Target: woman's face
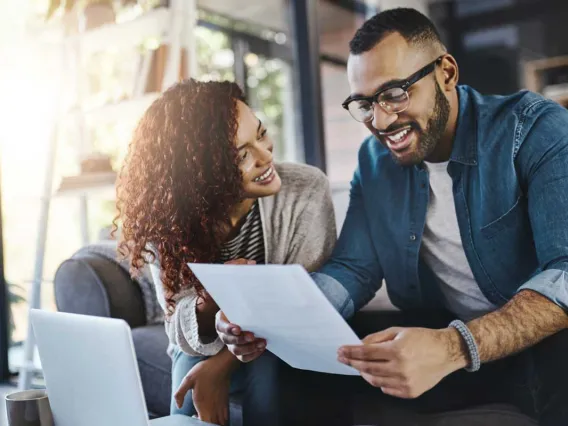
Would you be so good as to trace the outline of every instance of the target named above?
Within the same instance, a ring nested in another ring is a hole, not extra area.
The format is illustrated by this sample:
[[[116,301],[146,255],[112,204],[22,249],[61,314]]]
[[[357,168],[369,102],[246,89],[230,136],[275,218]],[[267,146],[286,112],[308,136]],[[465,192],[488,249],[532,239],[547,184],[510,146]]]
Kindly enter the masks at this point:
[[[238,151],[239,159],[239,167],[242,173],[243,179],[243,189],[247,198],[258,198],[272,195],[278,192],[281,187],[281,180],[273,164],[273,142],[268,135],[265,127],[245,103],[238,101],[238,129],[235,143]]]

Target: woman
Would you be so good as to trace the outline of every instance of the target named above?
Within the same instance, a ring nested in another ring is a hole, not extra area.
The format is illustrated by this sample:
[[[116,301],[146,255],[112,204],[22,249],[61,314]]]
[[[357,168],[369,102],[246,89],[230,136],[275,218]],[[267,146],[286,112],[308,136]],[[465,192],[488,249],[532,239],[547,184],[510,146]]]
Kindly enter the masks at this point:
[[[240,364],[219,340],[214,327],[215,315],[219,309],[190,271],[187,263],[243,263],[302,264],[309,272],[317,269],[331,253],[336,237],[334,215],[327,178],[317,168],[296,164],[274,164],[272,142],[265,127],[246,104],[242,93],[236,84],[227,82],[200,82],[189,80],[174,85],[150,106],[138,124],[120,175],[117,193],[118,219],[122,222],[120,250],[123,255],[129,255],[134,271],[150,263],[158,297],[167,314],[166,329],[170,343],[168,352],[172,357],[172,388],[174,397],[182,381],[193,390],[186,395],[183,389],[172,402],[171,412],[198,416],[203,420],[218,424],[228,423],[228,400],[230,391],[244,390],[247,396],[243,406],[245,424],[275,424],[274,401],[270,391],[271,363],[264,355],[249,364]]]

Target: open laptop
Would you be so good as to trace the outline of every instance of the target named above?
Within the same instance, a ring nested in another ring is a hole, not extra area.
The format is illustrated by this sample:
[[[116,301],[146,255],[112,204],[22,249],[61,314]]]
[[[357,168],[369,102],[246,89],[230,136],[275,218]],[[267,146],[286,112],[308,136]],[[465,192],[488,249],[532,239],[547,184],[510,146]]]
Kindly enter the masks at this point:
[[[171,416],[149,421],[130,329],[124,320],[64,313],[56,313],[32,309],[31,318],[44,374],[49,399],[56,426],[203,426],[208,424],[187,416]]]

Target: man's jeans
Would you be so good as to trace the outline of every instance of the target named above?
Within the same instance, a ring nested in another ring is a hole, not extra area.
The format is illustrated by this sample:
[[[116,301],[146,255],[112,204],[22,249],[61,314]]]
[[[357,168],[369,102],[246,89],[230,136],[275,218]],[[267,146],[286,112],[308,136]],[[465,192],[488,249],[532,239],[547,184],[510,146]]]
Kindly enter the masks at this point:
[[[358,378],[346,378],[342,380],[345,392],[351,394],[355,402],[362,394],[367,398],[374,394],[386,403],[399,405],[404,408],[419,412],[441,412],[462,409],[484,404],[497,403],[511,404],[519,408],[526,415],[538,420],[540,425],[547,426],[568,425],[568,330],[564,330],[521,353],[495,362],[484,364],[478,372],[469,373],[462,370],[454,373],[446,378],[431,390],[414,400],[404,400],[385,396],[377,389]],[[450,314],[436,312],[406,313],[392,312],[394,313],[360,313],[351,322],[352,327],[362,337],[373,332],[393,326],[411,327],[444,328],[453,318]]]

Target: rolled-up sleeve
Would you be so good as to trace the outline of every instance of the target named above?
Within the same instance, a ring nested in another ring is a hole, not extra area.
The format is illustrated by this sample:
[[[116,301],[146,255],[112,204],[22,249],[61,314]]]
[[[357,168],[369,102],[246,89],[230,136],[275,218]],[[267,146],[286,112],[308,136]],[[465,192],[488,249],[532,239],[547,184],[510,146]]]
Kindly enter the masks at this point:
[[[528,207],[532,231],[541,271],[520,287],[519,291],[528,289],[540,293],[562,308],[568,311],[568,111],[558,106],[550,105],[530,130],[518,153],[518,163],[522,178],[527,184]]]
[[[563,265],[564,270],[558,269],[549,269],[542,272],[535,276],[521,287],[520,290],[525,290],[527,289],[535,291],[546,297],[559,306],[568,311],[568,272],[565,271],[568,269],[568,263]]]

